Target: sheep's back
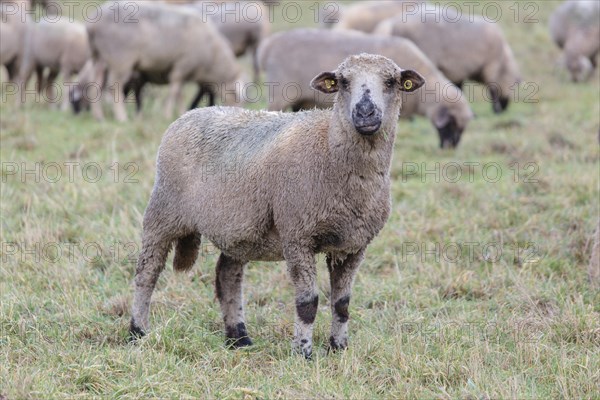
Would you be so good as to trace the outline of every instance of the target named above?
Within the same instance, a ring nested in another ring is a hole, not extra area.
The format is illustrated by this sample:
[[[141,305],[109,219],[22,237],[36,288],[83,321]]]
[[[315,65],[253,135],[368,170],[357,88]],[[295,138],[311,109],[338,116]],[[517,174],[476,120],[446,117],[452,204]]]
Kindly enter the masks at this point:
[[[600,2],[594,1],[566,1],[559,6],[552,14],[549,21],[550,31],[553,39],[558,46],[562,48],[565,44],[569,36],[578,32],[590,31],[588,36],[590,40],[600,41],[597,34],[600,24]]]
[[[102,18],[97,22],[88,24],[92,45],[102,58],[109,62],[137,64],[140,69],[150,69],[157,70],[170,68],[175,61],[193,58],[210,58],[211,48],[205,44],[213,42],[213,36],[218,35],[215,27],[209,21],[204,21],[202,16],[195,12],[174,6],[144,2],[138,4],[138,9],[134,17],[136,22],[128,21],[126,4],[119,3],[120,8],[120,16],[115,23],[114,12],[109,7],[115,7],[112,3],[102,6]]]

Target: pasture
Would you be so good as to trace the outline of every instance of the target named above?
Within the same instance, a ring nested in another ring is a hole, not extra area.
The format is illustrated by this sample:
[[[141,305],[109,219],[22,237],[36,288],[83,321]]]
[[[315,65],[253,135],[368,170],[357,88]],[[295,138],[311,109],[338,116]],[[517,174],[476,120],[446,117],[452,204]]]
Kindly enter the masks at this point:
[[[456,150],[439,150],[437,134],[426,118],[399,121],[392,171],[392,213],[387,225],[371,245],[355,282],[350,310],[350,347],[344,352],[327,354],[330,320],[329,283],[323,257],[319,258],[319,307],[315,328],[313,360],[308,362],[290,351],[294,317],[294,296],[284,263],[251,263],[246,271],[245,301],[248,330],[256,345],[236,352],[225,348],[220,311],[214,292],[214,269],[218,253],[209,243],[203,243],[201,256],[190,273],[174,274],[170,259],[153,296],[150,334],[136,345],[127,343],[133,280],[143,215],[154,180],[156,150],[170,121],[161,116],[166,87],[149,87],[142,115],[134,117],[134,104],[128,104],[129,122],[95,121],[89,113],[74,116],[33,100],[19,110],[3,91],[0,118],[1,159],[0,398],[226,398],[230,399],[315,398],[356,399],[399,398],[598,398],[600,391],[600,284],[588,277],[593,233],[598,223],[600,167],[598,136],[600,124],[600,80],[598,69],[588,83],[574,84],[557,64],[559,53],[548,34],[548,18],[558,1],[480,1],[474,12],[501,10],[500,22],[522,70],[523,82],[506,114],[494,115],[480,85],[471,85],[475,116]],[[276,10],[273,31],[314,24],[314,1],[301,1],[299,21],[289,22]],[[266,107],[263,100],[248,105],[255,110]],[[185,102],[194,94],[192,88],[186,88]]]

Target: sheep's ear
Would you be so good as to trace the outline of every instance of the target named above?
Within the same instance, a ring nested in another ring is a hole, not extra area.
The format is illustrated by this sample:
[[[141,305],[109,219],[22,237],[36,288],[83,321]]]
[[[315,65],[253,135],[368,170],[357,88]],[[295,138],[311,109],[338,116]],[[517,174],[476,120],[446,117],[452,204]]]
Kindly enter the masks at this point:
[[[312,80],[310,84],[311,88],[321,92],[329,94],[332,93],[336,93],[339,89],[337,78],[335,72],[323,72],[317,76]]]
[[[412,70],[404,70],[401,72],[400,85],[400,90],[408,92],[412,92],[416,90],[425,84],[425,79],[418,73]]]

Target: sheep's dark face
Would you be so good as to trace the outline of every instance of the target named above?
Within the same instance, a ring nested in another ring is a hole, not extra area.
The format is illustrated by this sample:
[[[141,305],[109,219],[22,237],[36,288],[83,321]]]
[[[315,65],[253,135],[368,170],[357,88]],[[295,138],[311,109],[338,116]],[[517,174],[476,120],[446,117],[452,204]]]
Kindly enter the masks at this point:
[[[395,126],[401,105],[401,91],[413,92],[424,84],[424,79],[416,72],[409,70],[402,70],[392,61],[385,57],[365,54],[350,56],[333,72],[323,72],[311,81],[311,87],[325,93],[338,93],[336,100],[336,107],[341,110],[347,124],[352,126],[357,133],[364,136],[372,136],[381,131],[382,126],[390,127],[390,122]]]
[[[71,105],[75,114],[79,114],[88,104],[86,100],[81,85],[76,85],[69,89],[69,97]]]

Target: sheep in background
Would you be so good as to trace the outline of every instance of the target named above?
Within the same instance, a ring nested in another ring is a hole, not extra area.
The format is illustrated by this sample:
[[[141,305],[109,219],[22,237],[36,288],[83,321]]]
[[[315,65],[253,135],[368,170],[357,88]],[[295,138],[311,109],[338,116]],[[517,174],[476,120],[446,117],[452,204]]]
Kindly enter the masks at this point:
[[[101,7],[102,16],[98,22],[88,24],[88,30],[97,67],[94,80],[103,86],[104,66],[108,70],[106,86],[113,92],[115,118],[120,121],[126,121],[127,115],[120,90],[135,71],[148,76],[164,76],[170,85],[169,94],[165,108],[165,117],[171,118],[180,101],[182,87],[185,82],[194,82],[202,87],[211,86],[227,85],[227,90],[234,90],[235,101],[226,97],[225,101],[239,102],[239,92],[243,83],[241,79],[242,72],[227,41],[210,21],[205,21],[203,16],[197,12],[184,7],[158,3],[140,2],[136,3],[135,23],[127,22],[126,17],[130,11],[128,2],[118,3],[120,14],[124,17],[115,22],[114,15],[114,3],[106,3]],[[96,118],[103,119],[103,114],[100,102],[93,102],[92,111]]]
[[[0,1],[0,65],[5,66],[8,74],[8,80],[12,82],[16,81],[22,59],[25,37],[26,23],[22,20],[20,8],[25,2],[18,3],[18,2],[11,3]]]
[[[401,69],[392,61],[382,56],[363,54],[347,58],[335,71],[321,73],[312,80],[311,86],[320,92],[337,93],[334,109],[292,113],[269,112],[217,107],[197,109],[182,116],[168,128],[158,151],[156,181],[144,216],[142,246],[136,271],[134,300],[130,330],[134,338],[147,332],[150,299],[171,247],[175,243],[174,270],[189,270],[197,258],[202,234],[222,251],[216,266],[216,293],[220,302],[228,341],[234,348],[252,344],[246,330],[242,296],[243,269],[250,260],[274,261],[285,260],[296,292],[296,318],[293,348],[308,358],[312,353],[312,332],[318,304],[315,253],[326,253],[331,282],[331,308],[333,316],[330,343],[332,349],[346,348],[347,344],[348,307],[353,279],[363,258],[367,246],[383,227],[390,213],[390,167],[394,144],[397,119],[402,103],[401,91],[416,91],[425,81],[414,71]]]
[[[376,1],[367,1],[357,2],[340,10],[338,17],[339,20],[337,24],[332,24],[336,30],[356,30],[368,33],[372,33],[379,23],[396,15],[409,14],[413,13],[420,8],[426,1],[414,0],[378,0]]]
[[[269,11],[261,1],[243,2],[237,1],[201,1],[193,3],[194,8],[210,18],[217,28],[228,40],[236,57],[240,57],[249,52],[252,58],[254,77],[254,82],[259,82],[259,69],[257,59],[257,50],[260,43],[270,32]]]
[[[417,70],[423,75],[427,82],[422,90],[416,93],[406,93],[403,98],[402,117],[409,118],[416,114],[427,117],[438,130],[441,147],[456,147],[464,130],[473,116],[469,103],[458,88],[447,79],[443,75],[413,43],[406,39],[394,37],[381,37],[348,31],[335,31],[319,29],[298,29],[279,33],[268,38],[261,46],[258,59],[265,74],[265,82],[278,84],[268,101],[270,110],[284,110],[289,107],[296,111],[302,108],[306,109],[316,106],[323,108],[332,106],[332,96],[317,96],[307,84],[317,72],[333,68],[349,55],[363,52],[383,55],[408,68]],[[287,85],[299,86],[299,95],[295,95],[296,90],[284,89]]]
[[[600,51],[600,1],[584,1],[568,0],[560,5],[551,16],[549,25],[551,34],[554,41],[564,52],[565,63],[574,82],[582,82],[589,79],[597,65],[597,58]]]
[[[449,80],[461,87],[466,80],[472,80],[486,85],[489,91],[493,109],[497,113],[504,111],[508,106],[511,94],[521,80],[519,69],[513,54],[498,24],[487,22],[483,17],[458,14],[452,9],[443,9],[439,7],[421,8],[420,12],[394,17],[382,22],[373,33],[380,35],[404,37],[414,42]]]
[[[77,76],[76,83],[70,87],[69,97],[74,113],[77,114],[84,110],[89,110],[92,101],[100,101],[101,94],[97,92],[106,90],[105,84],[102,88],[94,81],[96,69],[92,60],[89,60]],[[131,93],[133,93],[136,106],[136,112],[140,113],[142,109],[142,92],[147,83],[162,85],[169,83],[166,76],[159,74],[150,75],[141,73],[137,71],[133,71],[132,75],[128,82],[123,86],[123,95],[125,99]],[[195,98],[191,102],[190,109],[195,109],[205,95],[209,95],[208,105],[211,106],[215,105],[215,93],[212,87],[200,85],[199,89]],[[106,74],[106,68],[100,68]],[[106,83],[106,79],[102,79],[104,84]]]
[[[37,77],[37,86],[38,92],[47,89],[47,99],[55,99],[60,96],[55,92],[53,83],[61,73],[64,83],[62,94],[61,108],[64,112],[69,108],[68,83],[74,74],[80,71],[91,56],[90,47],[87,32],[84,25],[75,21],[69,22],[67,17],[52,21],[43,19],[38,22],[30,22],[26,24],[24,45],[22,59],[17,80],[22,92],[35,70]],[[18,104],[24,102],[24,97],[20,96]],[[45,69],[49,70],[48,75],[44,77]]]

